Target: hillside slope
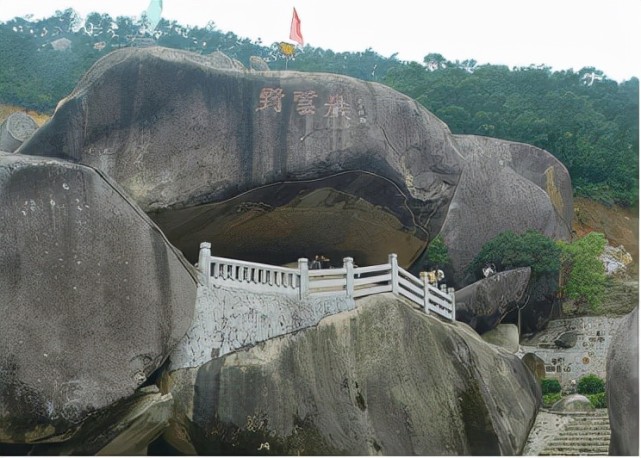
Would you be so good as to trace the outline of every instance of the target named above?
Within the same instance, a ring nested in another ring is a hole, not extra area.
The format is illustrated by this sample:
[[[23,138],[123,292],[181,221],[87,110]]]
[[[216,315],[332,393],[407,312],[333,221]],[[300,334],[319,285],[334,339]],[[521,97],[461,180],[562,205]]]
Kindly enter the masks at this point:
[[[581,237],[592,231],[600,232],[604,234],[611,246],[623,245],[633,258],[633,265],[629,268],[629,273],[636,276],[638,272],[639,256],[639,215],[638,208],[624,208],[615,205],[608,207],[596,201],[581,197],[574,197],[574,206],[573,236]]]

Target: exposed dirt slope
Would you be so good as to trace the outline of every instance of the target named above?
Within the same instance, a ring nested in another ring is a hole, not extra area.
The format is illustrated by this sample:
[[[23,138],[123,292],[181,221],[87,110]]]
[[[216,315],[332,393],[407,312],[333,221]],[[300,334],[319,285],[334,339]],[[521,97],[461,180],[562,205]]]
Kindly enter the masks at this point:
[[[575,197],[574,204],[573,237],[581,237],[592,231],[604,233],[611,246],[623,245],[632,256],[634,260],[634,266],[631,266],[630,273],[638,274],[639,254],[639,208],[624,208],[617,206],[608,207],[595,201],[580,197]]]
[[[574,203],[573,237],[581,237],[592,231],[604,233],[610,245],[616,246],[621,245],[633,256],[633,263],[628,266],[627,273],[624,277],[614,277],[607,283],[604,301],[598,312],[577,312],[570,302],[566,303],[563,308],[567,316],[576,315],[623,315],[629,313],[639,304],[639,215],[638,208],[624,208],[617,206],[608,207],[600,203],[586,198],[576,197]]]

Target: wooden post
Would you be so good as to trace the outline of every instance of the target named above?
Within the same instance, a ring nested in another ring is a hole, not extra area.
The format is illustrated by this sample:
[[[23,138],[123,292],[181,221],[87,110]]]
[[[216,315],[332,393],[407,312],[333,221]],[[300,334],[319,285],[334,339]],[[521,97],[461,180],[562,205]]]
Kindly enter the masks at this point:
[[[201,277],[205,285],[209,286],[211,283],[211,243],[207,242],[202,242],[200,245],[199,257],[198,264],[198,268],[201,273]]]
[[[354,291],[354,266],[352,257],[344,257],[343,260],[343,265],[346,271],[346,296],[349,298],[353,297]]]
[[[455,289],[452,287],[451,287],[447,289],[451,299],[452,311],[452,321],[454,321],[456,320],[455,315],[456,310],[455,297]]]
[[[398,267],[397,255],[394,253],[388,255],[388,259],[391,269],[391,279],[392,293],[397,295],[399,294]]]
[[[309,267],[307,258],[299,258],[298,261],[300,279],[299,290],[299,296],[301,299],[308,294],[309,286]]]
[[[429,288],[429,280],[428,273],[424,271],[420,272],[420,278],[423,284],[424,294],[424,305],[425,313],[428,314],[430,313],[429,306],[430,289]]]

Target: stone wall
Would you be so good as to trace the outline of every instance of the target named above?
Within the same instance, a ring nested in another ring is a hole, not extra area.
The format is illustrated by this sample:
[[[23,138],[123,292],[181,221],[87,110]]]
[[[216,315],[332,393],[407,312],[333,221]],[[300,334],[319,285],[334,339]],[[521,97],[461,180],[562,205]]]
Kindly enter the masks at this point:
[[[278,293],[252,292],[242,289],[212,285],[199,287],[194,318],[190,329],[170,355],[170,370],[199,366],[214,358],[224,355],[243,347],[247,347],[272,338],[297,331],[315,325],[324,317],[355,308],[354,299],[340,296],[324,297],[307,297],[301,300],[297,296],[286,296]]]
[[[595,374],[605,380],[607,352],[611,341],[623,317],[588,317],[554,320],[550,322],[546,330],[529,339],[521,339],[521,350],[525,353],[532,352],[545,361],[546,378],[553,378],[559,380],[564,389],[569,389],[572,381],[588,374]],[[574,344],[569,348],[563,348],[559,345]]]

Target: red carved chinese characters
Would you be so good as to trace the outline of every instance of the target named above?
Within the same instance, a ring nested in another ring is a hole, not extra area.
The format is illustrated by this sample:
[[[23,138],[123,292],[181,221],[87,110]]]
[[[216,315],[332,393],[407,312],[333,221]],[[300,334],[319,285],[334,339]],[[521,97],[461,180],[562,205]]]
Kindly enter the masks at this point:
[[[313,103],[314,98],[318,97],[317,93],[312,90],[307,91],[294,91],[294,100],[297,104],[296,107],[296,111],[301,115],[312,115],[316,113],[316,108]]]
[[[324,117],[336,118],[343,117],[349,120],[350,105],[345,102],[342,95],[330,95],[328,102],[324,104],[327,108],[327,112]]]
[[[281,112],[282,106],[281,100],[284,96],[283,90],[280,88],[263,88],[259,96],[259,105],[256,109],[256,111],[261,111],[268,108],[273,108],[277,112]]]

